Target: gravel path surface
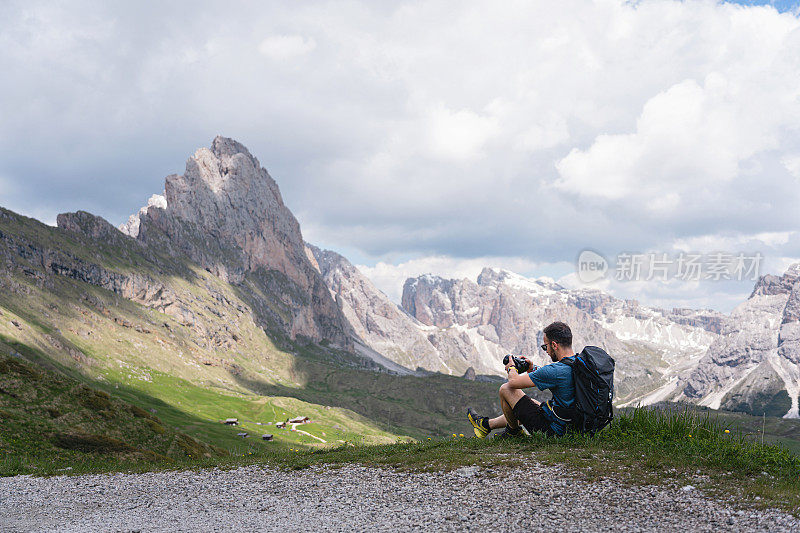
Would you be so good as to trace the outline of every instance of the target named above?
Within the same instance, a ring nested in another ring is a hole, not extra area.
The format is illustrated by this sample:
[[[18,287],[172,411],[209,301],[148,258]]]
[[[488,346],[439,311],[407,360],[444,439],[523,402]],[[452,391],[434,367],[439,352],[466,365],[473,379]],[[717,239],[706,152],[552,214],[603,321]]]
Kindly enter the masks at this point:
[[[229,471],[214,470],[135,474],[0,478],[0,531],[314,531],[437,530],[542,531],[800,531],[800,521],[779,511],[738,510],[706,498],[693,488],[627,487],[610,480],[592,483],[566,478],[562,467],[526,464],[523,470],[483,470],[471,466],[447,473],[408,473],[349,465],[339,469],[318,467],[292,472],[275,471],[256,465]]]

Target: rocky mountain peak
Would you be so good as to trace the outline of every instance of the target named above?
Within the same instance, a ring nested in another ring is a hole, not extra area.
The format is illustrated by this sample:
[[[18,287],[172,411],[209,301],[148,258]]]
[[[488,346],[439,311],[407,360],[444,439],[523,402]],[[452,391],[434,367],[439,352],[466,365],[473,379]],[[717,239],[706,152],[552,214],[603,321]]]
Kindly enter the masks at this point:
[[[248,268],[253,269],[259,266],[272,266],[275,262],[264,254],[266,246],[277,240],[298,252],[303,252],[303,243],[299,225],[293,215],[284,204],[276,182],[251,154],[239,143],[229,138],[215,137],[211,148],[201,148],[187,161],[185,174],[168,176],[165,183],[166,211],[170,215],[195,224],[207,232],[226,238],[234,242],[245,251],[250,262]]]
[[[199,148],[187,162],[184,174],[166,176],[164,196],[154,195],[138,215],[139,221],[129,220],[129,233],[144,241],[159,239],[166,234],[195,260],[226,279],[239,280],[247,273],[262,268],[280,271],[298,284],[309,285],[315,270],[308,260],[298,222],[283,202],[277,183],[240,142],[217,135],[210,148]],[[202,243],[191,237],[201,237]]]
[[[563,287],[558,284],[551,278],[544,277],[536,278],[528,278],[513,272],[503,269],[484,267],[477,279],[477,285],[484,287],[496,287],[503,284],[510,288],[536,293],[548,293],[563,290]]]
[[[478,285],[484,286],[491,285],[495,285],[502,282],[507,276],[508,272],[503,270],[489,267],[484,267],[478,276],[477,281]]]
[[[752,292],[750,298],[761,295],[768,295],[789,294],[792,290],[793,285],[800,279],[800,263],[794,263],[786,270],[783,275],[779,276],[768,274],[760,277],[756,283]]]
[[[311,256],[309,258],[315,265],[324,277],[329,273],[339,270],[347,274],[349,274],[357,269],[343,256],[333,251],[321,249],[309,243],[306,243],[307,254]]]
[[[123,237],[119,233],[116,228],[103,218],[84,211],[78,211],[73,213],[62,213],[57,216],[57,226],[64,230],[83,234],[93,239],[106,241],[111,243],[116,242]]]
[[[186,254],[190,259],[224,280],[239,284],[254,275],[270,285],[271,292],[282,293],[287,306],[292,309],[292,323],[284,325],[292,337],[301,334],[315,340],[328,339],[342,345],[347,344],[348,325],[329,293],[315,265],[309,260],[298,221],[283,202],[277,183],[240,142],[217,135],[209,148],[200,148],[188,160],[183,174],[173,174],[165,178],[164,197],[154,196],[145,208],[129,220],[126,233],[136,236],[139,241]]]
[[[216,157],[221,158],[224,156],[234,156],[240,154],[251,160],[258,166],[258,161],[251,155],[249,151],[244,145],[233,139],[218,135],[212,140],[211,150]]]
[[[476,287],[475,283],[465,279],[461,281],[443,278],[429,274],[425,274],[416,278],[408,278],[404,284],[401,300],[402,308],[424,325],[443,328],[452,326],[456,322],[453,289],[462,282]]]

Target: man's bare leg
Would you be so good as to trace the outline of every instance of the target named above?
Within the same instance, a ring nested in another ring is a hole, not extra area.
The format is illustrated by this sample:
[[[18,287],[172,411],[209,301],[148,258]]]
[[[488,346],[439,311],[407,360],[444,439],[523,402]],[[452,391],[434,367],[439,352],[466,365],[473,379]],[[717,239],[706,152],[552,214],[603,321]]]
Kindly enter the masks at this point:
[[[522,390],[510,388],[507,384],[503,384],[500,388],[500,398],[501,408],[504,414],[498,417],[489,420],[489,427],[492,429],[499,429],[507,426],[512,429],[519,427],[519,423],[513,413],[513,406],[525,395]]]
[[[503,397],[501,392],[501,407],[504,413],[506,423],[509,428],[513,430],[519,428],[519,423],[513,413],[513,406],[510,405],[507,400]]]
[[[489,419],[489,426],[492,430],[506,427],[506,419],[505,415],[501,415],[495,418]]]

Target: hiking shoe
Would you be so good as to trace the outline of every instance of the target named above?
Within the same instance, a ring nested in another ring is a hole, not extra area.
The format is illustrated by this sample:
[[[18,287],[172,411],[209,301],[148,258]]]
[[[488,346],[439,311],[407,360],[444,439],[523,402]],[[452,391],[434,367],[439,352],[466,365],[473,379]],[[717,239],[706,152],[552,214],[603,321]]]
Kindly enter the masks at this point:
[[[470,422],[474,429],[475,437],[482,438],[487,436],[491,431],[489,424],[489,418],[478,416],[476,412],[472,408],[468,408],[467,415]]]
[[[514,429],[512,429],[507,425],[502,433],[497,434],[492,438],[497,439],[510,439],[523,437],[524,435],[523,431],[521,426]]]

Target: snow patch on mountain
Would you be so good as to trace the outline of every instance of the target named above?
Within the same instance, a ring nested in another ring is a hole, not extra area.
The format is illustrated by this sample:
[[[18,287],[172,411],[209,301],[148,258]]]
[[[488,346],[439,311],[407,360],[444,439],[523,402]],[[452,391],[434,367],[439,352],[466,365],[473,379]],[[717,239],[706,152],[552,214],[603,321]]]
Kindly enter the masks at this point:
[[[167,209],[167,202],[165,194],[159,195],[154,193],[148,200],[146,205],[140,209],[138,213],[129,216],[129,218],[127,222],[119,226],[118,229],[124,233],[134,238],[138,237],[140,228],[140,223],[141,217],[145,215],[150,207],[154,207],[162,209]]]

